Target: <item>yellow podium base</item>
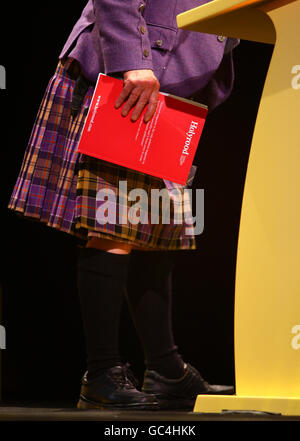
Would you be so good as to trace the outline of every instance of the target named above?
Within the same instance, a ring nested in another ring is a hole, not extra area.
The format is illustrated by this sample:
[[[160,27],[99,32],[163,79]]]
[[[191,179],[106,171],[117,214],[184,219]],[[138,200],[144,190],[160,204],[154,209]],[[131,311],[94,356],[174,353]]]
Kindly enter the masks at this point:
[[[195,404],[193,412],[208,413],[221,413],[224,411],[235,411],[264,412],[284,415],[287,416],[300,416],[300,398],[288,397],[263,397],[247,396],[225,395],[220,396],[212,395],[198,395]]]

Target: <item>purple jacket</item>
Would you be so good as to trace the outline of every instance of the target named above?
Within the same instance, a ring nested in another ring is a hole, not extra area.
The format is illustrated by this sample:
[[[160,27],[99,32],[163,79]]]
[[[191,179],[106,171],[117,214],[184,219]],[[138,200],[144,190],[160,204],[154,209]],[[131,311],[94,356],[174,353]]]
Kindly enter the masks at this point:
[[[176,15],[182,12],[208,2],[210,0],[89,0],[61,52],[59,58],[69,54],[80,62],[83,73],[89,80],[96,82],[99,71],[108,74],[143,68],[152,69],[160,83],[162,91],[184,97],[191,97],[208,105],[211,110],[226,99],[231,91],[233,83],[233,71],[232,50],[238,41],[220,36],[182,30],[177,28]]]

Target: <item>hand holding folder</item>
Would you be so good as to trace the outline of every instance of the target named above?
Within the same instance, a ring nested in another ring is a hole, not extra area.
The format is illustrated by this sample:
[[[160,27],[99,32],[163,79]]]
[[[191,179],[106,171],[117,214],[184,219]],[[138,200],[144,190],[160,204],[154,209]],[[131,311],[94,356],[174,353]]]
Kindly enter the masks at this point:
[[[103,74],[99,74],[91,103],[79,143],[78,152],[91,156],[183,185],[186,185],[207,114],[207,107],[189,100],[160,92],[158,96],[158,102],[155,113],[149,122],[145,123],[143,119],[148,109],[144,109],[139,120],[134,123],[128,118],[122,117],[122,107],[115,109],[115,103],[123,89],[123,81]]]

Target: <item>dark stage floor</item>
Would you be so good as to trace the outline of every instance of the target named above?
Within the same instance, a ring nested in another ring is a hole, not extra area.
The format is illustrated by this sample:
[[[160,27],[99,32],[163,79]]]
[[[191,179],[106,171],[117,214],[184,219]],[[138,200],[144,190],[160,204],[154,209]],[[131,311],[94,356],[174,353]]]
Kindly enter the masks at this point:
[[[224,412],[220,414],[208,414],[191,412],[175,411],[143,411],[121,410],[107,410],[103,411],[85,410],[77,410],[72,403],[8,403],[1,402],[0,405],[0,421],[116,421],[189,421],[193,422],[202,421],[300,421],[300,416],[286,416],[255,412],[250,413],[246,412]]]

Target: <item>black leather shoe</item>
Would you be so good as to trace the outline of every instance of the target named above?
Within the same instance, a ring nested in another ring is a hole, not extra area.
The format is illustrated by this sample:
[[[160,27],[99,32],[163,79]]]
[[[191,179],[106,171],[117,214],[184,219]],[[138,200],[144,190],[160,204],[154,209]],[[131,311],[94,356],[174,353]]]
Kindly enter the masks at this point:
[[[193,409],[197,395],[200,394],[209,394],[230,395],[234,394],[234,386],[216,385],[212,385],[205,381],[200,374],[194,367],[187,363],[185,363],[185,374],[180,379],[169,379],[152,370],[146,370],[144,376],[144,380],[142,388],[143,393],[155,394],[158,400],[160,409],[184,409],[189,410]]]
[[[153,410],[158,408],[158,402],[154,395],[144,393],[137,390],[137,381],[130,369],[128,363],[121,365],[117,365],[107,369],[100,375],[94,379],[90,380],[87,379],[87,372],[83,375],[79,401],[77,404],[77,409],[109,409],[120,408],[144,410]]]

